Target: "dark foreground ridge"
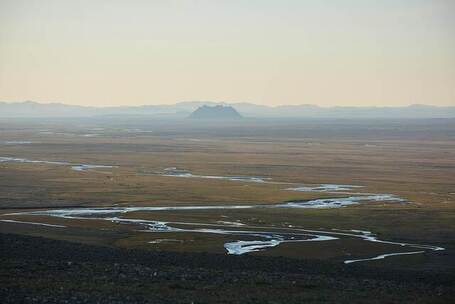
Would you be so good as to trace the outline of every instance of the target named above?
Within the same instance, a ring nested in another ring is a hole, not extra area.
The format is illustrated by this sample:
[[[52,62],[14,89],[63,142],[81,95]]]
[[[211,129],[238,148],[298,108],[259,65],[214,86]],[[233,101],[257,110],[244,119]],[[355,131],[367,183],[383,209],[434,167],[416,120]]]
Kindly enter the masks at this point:
[[[297,260],[279,257],[231,256],[216,254],[164,252],[103,247],[32,237],[0,233],[0,303],[288,303],[450,303],[455,295],[455,273],[435,273],[418,271],[384,269],[361,265],[342,265],[323,261]]]

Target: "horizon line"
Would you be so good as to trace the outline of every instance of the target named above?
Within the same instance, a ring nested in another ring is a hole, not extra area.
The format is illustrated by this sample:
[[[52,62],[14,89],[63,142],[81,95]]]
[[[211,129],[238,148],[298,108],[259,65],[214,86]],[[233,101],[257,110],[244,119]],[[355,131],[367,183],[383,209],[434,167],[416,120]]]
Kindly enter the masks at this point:
[[[335,108],[403,108],[415,106],[425,106],[441,108],[451,107],[455,107],[455,105],[438,105],[432,104],[412,103],[405,105],[371,105],[367,106],[345,105],[340,105],[324,106],[316,104],[305,103],[297,104],[289,104],[267,105],[250,102],[228,101],[211,101],[209,100],[205,101],[197,100],[179,101],[174,103],[162,104],[164,103],[154,104],[124,105],[93,105],[93,106],[77,104],[73,104],[61,102],[45,102],[29,100],[25,100],[21,101],[0,101],[0,103],[9,104],[17,104],[32,103],[42,105],[56,105],[73,106],[87,108],[120,108],[124,107],[135,108],[151,106],[175,106],[179,104],[190,103],[208,103],[217,105],[227,105],[234,106],[240,104],[247,104],[256,106],[260,106],[270,108],[289,107],[308,106],[317,107],[326,109]]]

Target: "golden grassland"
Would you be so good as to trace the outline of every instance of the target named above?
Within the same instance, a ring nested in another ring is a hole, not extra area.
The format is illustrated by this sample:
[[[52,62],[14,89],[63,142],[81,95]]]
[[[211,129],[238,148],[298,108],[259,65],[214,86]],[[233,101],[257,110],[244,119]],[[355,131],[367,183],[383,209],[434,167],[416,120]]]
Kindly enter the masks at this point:
[[[449,136],[425,137],[424,141],[413,135],[409,138],[405,135],[382,139],[367,130],[355,137],[297,136],[295,132],[288,136],[265,135],[259,136],[218,136],[209,132],[189,133],[183,128],[177,132],[136,133],[113,128],[105,128],[93,137],[84,136],[86,129],[79,127],[45,126],[52,134],[43,133],[35,126],[3,123],[0,136],[0,156],[21,157],[34,160],[63,161],[74,163],[105,164],[118,166],[117,168],[95,169],[80,172],[72,170],[69,166],[6,162],[0,163],[0,205],[3,214],[24,208],[78,206],[146,206],[224,204],[267,204],[299,199],[309,199],[334,196],[327,193],[307,193],[283,190],[296,184],[327,183],[363,185],[362,192],[395,194],[408,200],[410,204],[379,203],[365,204],[336,209],[277,209],[225,211],[226,216],[253,224],[287,223],[312,228],[363,229],[373,231],[390,239],[438,244],[452,247],[455,234],[455,141]],[[135,233],[123,225],[82,220],[72,222],[71,229],[48,229],[44,227],[31,227],[0,223],[2,231],[46,236],[77,241],[129,247],[150,247],[147,241],[160,237],[173,238],[172,234],[164,236]],[[258,254],[268,254],[328,258],[343,255],[349,245],[322,244],[295,246],[286,244]],[[222,244],[225,238],[204,235],[182,234],[177,237],[189,242],[156,244],[152,248],[162,250],[223,252]],[[166,167],[178,167],[199,175],[236,176],[257,176],[269,178],[282,184],[244,182],[210,179],[169,177],[157,175]],[[153,214],[153,219],[220,221],[219,214],[208,210],[181,214],[165,212]],[[369,252],[378,249],[355,241],[359,251]],[[32,144],[1,144],[9,140],[29,140]],[[61,219],[45,219],[49,223],[63,224],[68,221]],[[132,217],[143,218],[148,214],[132,213]],[[423,257],[405,258],[417,261]]]

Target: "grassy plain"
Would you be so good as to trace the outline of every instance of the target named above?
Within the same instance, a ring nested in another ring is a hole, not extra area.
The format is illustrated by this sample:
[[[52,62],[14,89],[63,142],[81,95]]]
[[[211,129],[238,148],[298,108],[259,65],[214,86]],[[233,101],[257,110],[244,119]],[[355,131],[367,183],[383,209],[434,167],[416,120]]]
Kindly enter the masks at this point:
[[[455,120],[355,120],[324,120],[306,121],[256,120],[248,119],[234,123],[158,120],[152,117],[137,117],[123,119],[107,118],[62,121],[10,120],[0,122],[0,156],[52,161],[115,165],[117,168],[95,169],[79,172],[65,166],[48,164],[0,162],[0,204],[2,215],[16,210],[76,206],[130,206],[271,204],[290,200],[329,197],[334,194],[296,192],[282,190],[296,184],[327,183],[363,185],[362,192],[394,194],[406,199],[408,204],[384,203],[363,204],[337,209],[299,209],[227,210],[222,212],[202,211],[181,213],[167,212],[153,214],[153,219],[215,222],[224,219],[240,220],[252,225],[270,225],[285,223],[312,229],[362,229],[372,231],[387,239],[444,246],[448,250],[442,253],[392,258],[388,264],[410,267],[437,268],[455,268]],[[72,241],[155,250],[224,252],[222,245],[227,237],[199,234],[178,235],[186,242],[151,245],[146,242],[161,237],[173,239],[174,235],[139,234],[123,225],[72,220],[68,230],[0,222],[1,232],[37,235]],[[352,242],[311,244],[286,244],[255,254],[338,260],[349,254],[372,254],[384,249],[384,244],[373,245],[354,239]],[[168,167],[179,167],[200,175],[235,176],[262,176],[285,184],[252,183],[210,179],[167,177],[156,174]],[[47,223],[68,224],[67,219],[46,219]],[[148,215],[138,213],[131,215],[143,218]],[[13,141],[30,141],[25,144]],[[381,265],[382,261],[372,262]]]

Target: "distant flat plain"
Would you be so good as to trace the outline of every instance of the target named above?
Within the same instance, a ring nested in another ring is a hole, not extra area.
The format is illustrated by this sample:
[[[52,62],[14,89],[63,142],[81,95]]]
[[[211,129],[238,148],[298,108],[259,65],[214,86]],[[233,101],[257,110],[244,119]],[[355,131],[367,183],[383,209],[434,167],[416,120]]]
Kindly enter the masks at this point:
[[[287,201],[333,197],[333,193],[284,191],[293,184],[343,184],[363,186],[362,192],[394,194],[406,200],[406,204],[382,202],[367,203],[332,209],[294,209],[226,210],[222,213],[211,210],[192,211],[183,213],[165,212],[153,214],[153,220],[198,222],[237,221],[251,225],[276,225],[284,223],[309,229],[360,229],[374,232],[383,239],[446,247],[443,252],[406,256],[368,262],[380,266],[455,270],[455,119],[419,120],[298,120],[248,119],[232,122],[173,120],[148,116],[116,117],[79,118],[81,119],[5,119],[0,122],[0,157],[12,157],[25,159],[116,166],[76,171],[67,166],[41,163],[0,162],[0,214],[48,208],[132,206],[228,205],[273,204]],[[0,222],[0,232],[39,236],[85,243],[152,250],[226,252],[222,244],[230,237],[199,234],[153,233],[137,233],[133,228],[113,223],[34,216],[33,221],[68,226],[64,229]],[[388,249],[388,245],[349,241],[322,242],[318,244],[286,244],[251,254],[340,261],[349,256],[371,256]],[[254,176],[281,183],[257,183],[217,179],[187,178],[160,175],[164,169],[173,167],[188,170],[194,174],[206,176]],[[183,242],[147,243],[155,239],[178,239]],[[138,211],[133,217],[145,218],[149,215]],[[32,221],[29,216],[18,216],[16,220]]]

